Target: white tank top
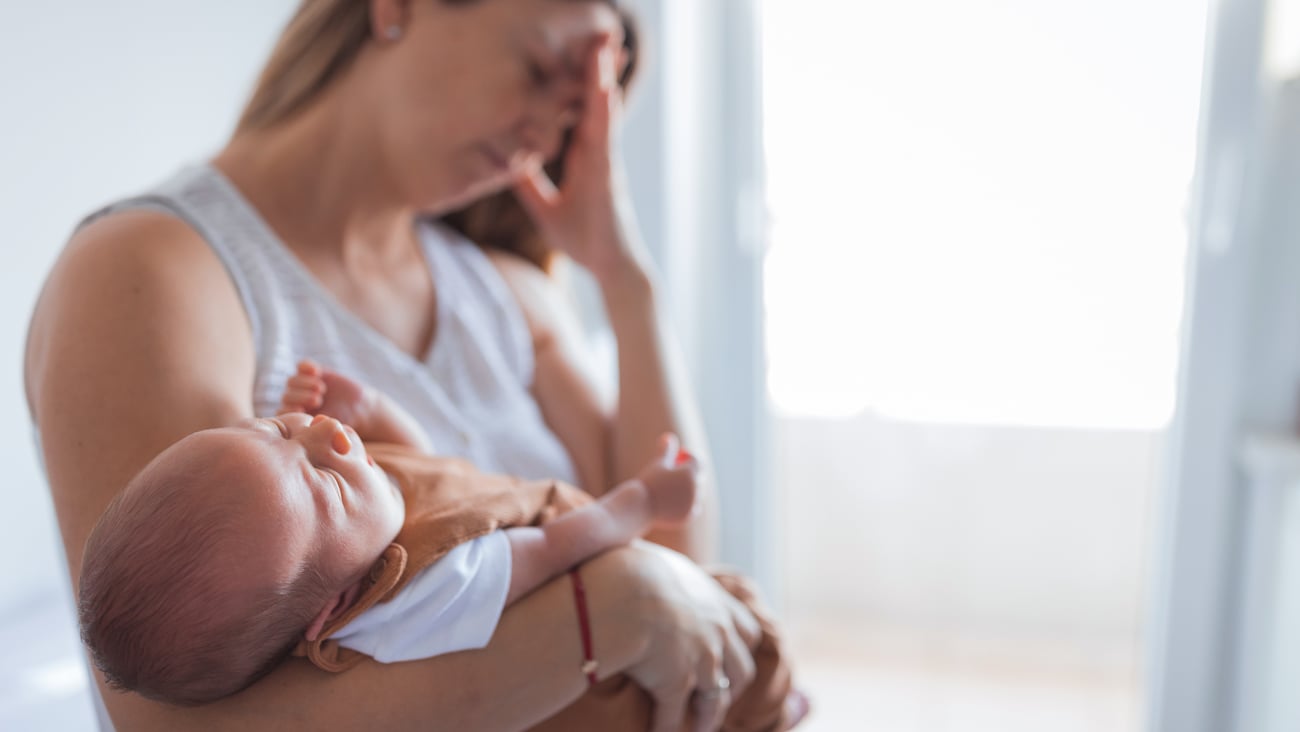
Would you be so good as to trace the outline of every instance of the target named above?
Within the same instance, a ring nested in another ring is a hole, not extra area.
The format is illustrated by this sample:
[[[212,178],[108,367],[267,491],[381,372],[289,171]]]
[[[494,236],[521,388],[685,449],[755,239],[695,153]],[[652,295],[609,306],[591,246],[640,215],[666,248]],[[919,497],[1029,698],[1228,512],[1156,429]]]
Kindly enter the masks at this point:
[[[216,169],[206,164],[186,169],[150,192],[110,205],[87,218],[84,224],[111,213],[142,208],[177,216],[197,231],[217,255],[233,281],[251,325],[256,361],[252,407],[257,416],[274,415],[286,380],[302,357],[310,358],[381,389],[412,413],[427,433],[437,453],[466,458],[483,470],[533,479],[556,478],[575,483],[575,472],[565,448],[544,422],[530,391],[534,367],[531,337],[518,304],[493,265],[479,248],[442,224],[420,223],[419,235],[435,287],[438,319],[433,343],[424,358],[416,360],[340,304],[289,251],[233,185]],[[463,599],[491,595],[491,602],[442,602],[440,624],[454,631],[456,645],[436,650],[482,647],[490,636],[500,615],[509,573],[509,550],[506,542],[478,542],[457,547],[454,553],[467,556],[478,548],[483,556],[479,562],[439,561],[392,599],[391,605],[426,610],[432,593]],[[102,732],[114,730],[97,689],[92,683],[92,698]],[[382,626],[361,631],[382,640],[392,634]],[[374,639],[361,635],[347,643],[365,650]]]
[[[533,479],[555,478],[575,483],[576,474],[566,450],[546,424],[530,391],[534,363],[531,337],[519,305],[489,258],[474,244],[442,224],[426,222],[419,223],[419,235],[437,295],[437,324],[433,343],[423,359],[413,358],[346,308],[312,276],[229,181],[216,169],[206,164],[188,168],[149,193],[113,204],[88,217],[87,222],[111,213],[142,208],[164,212],[184,220],[202,236],[228,270],[251,324],[256,360],[253,407],[256,416],[274,415],[286,381],[301,358],[310,358],[386,392],[418,419],[439,454],[466,458],[483,470]]]

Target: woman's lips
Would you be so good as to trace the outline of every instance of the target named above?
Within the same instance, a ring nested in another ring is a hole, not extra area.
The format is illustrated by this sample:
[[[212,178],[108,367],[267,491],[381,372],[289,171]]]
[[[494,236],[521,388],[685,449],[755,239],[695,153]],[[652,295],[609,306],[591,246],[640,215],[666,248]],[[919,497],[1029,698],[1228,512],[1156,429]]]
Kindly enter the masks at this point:
[[[485,155],[494,168],[500,172],[505,172],[509,170],[509,162],[510,158],[501,154],[494,149],[487,145],[482,145],[481,147]]]

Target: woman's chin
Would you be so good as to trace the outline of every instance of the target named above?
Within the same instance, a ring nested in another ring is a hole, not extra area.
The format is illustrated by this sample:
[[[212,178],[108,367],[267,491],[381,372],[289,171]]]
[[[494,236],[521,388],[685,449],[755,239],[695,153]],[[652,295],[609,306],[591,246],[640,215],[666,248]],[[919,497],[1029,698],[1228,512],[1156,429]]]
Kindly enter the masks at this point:
[[[479,179],[467,184],[456,191],[436,198],[438,202],[423,208],[431,215],[440,215],[461,209],[472,203],[513,187],[518,177],[508,173],[503,173],[484,179]]]

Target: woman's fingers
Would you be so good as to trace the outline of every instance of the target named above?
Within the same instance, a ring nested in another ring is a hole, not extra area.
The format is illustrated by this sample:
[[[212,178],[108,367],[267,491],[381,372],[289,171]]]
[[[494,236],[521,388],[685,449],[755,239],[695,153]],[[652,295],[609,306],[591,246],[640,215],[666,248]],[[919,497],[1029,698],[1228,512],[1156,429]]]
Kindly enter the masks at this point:
[[[749,647],[738,633],[727,633],[725,641],[727,645],[723,661],[723,671],[729,680],[732,698],[738,698],[752,682],[756,673],[756,665]]]
[[[762,636],[762,629],[756,617],[744,604],[724,591],[722,595],[731,612],[733,623],[737,633],[748,650],[757,646]]]
[[[715,644],[700,658],[692,701],[694,707],[695,717],[693,728],[696,732],[713,732],[720,728],[731,701],[731,681],[725,670],[725,660],[728,631],[724,626],[718,626],[713,629],[720,637],[713,639]]]
[[[574,148],[570,153],[571,158],[594,160],[608,160],[612,110],[618,107],[610,100],[616,96],[616,60],[609,36],[604,36],[594,47],[587,61],[584,111],[577,127]],[[516,196],[529,214],[541,224],[549,221],[563,201],[563,194],[546,175],[539,160],[515,184]]]
[[[704,677],[703,686],[696,690],[694,696],[695,723],[692,728],[696,732],[713,732],[721,728],[732,699],[729,678],[719,669]]]
[[[664,691],[655,696],[655,703],[651,732],[679,732],[684,719],[686,706],[691,690],[688,686],[680,690]]]
[[[607,156],[613,119],[618,107],[619,93],[617,89],[616,50],[611,36],[605,35],[595,44],[585,70],[587,82],[582,119],[576,131],[578,144],[588,151]]]
[[[530,168],[526,174],[519,179],[514,189],[517,198],[532,218],[540,224],[549,220],[551,212],[559,202],[560,193],[539,164]]]

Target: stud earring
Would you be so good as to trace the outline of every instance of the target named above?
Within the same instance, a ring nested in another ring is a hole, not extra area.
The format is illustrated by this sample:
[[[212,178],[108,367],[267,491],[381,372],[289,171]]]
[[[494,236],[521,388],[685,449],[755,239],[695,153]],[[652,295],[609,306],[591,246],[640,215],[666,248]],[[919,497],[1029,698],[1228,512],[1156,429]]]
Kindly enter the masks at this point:
[[[386,29],[385,34],[386,38],[391,41],[399,40],[402,34],[402,28],[398,25],[391,25]]]

